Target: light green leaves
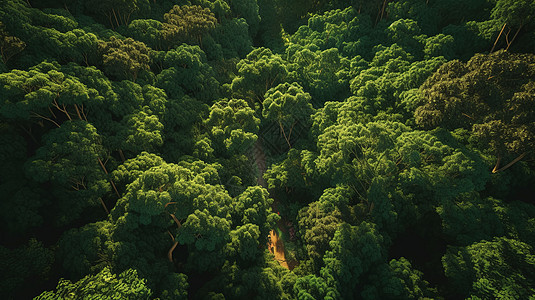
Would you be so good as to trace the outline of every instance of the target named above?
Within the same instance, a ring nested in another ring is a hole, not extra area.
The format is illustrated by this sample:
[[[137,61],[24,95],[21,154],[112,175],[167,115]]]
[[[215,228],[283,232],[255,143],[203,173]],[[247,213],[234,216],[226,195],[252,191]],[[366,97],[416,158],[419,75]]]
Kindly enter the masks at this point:
[[[260,121],[254,114],[254,110],[250,108],[244,100],[239,99],[232,99],[228,100],[223,100],[216,103],[211,107],[209,117],[204,121],[204,125],[211,129],[209,135],[212,141],[217,155],[230,156],[236,154],[242,154],[252,147],[257,138]]]
[[[74,283],[69,280],[61,279],[58,284],[55,291],[44,292],[34,299],[44,300],[47,299],[76,299],[80,298],[103,299],[112,299],[149,298],[153,293],[146,284],[146,280],[138,276],[138,272],[134,269],[128,269],[117,275],[107,267],[95,275],[89,275]]]

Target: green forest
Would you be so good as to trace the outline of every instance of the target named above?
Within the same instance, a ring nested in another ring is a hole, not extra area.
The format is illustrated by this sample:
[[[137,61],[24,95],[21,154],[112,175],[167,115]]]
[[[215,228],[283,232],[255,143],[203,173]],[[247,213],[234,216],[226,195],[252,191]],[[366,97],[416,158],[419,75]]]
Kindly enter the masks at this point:
[[[535,299],[535,2],[531,0],[0,0],[0,299],[12,299]]]

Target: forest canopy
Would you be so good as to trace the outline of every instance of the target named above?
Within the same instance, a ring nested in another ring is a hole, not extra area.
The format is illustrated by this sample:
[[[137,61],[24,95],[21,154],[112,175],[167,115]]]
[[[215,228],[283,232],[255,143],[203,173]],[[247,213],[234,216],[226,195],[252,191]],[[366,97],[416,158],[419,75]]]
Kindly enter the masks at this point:
[[[0,290],[3,299],[535,299],[535,2],[528,0],[330,0],[134,0],[5,0],[0,3]]]

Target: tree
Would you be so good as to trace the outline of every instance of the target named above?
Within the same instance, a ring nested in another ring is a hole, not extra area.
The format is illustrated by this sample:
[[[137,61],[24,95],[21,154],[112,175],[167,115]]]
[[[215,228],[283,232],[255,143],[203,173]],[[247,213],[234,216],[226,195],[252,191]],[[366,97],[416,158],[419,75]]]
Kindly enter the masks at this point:
[[[235,198],[234,203],[233,224],[241,224],[245,226],[248,224],[255,224],[260,235],[259,238],[267,236],[270,230],[272,230],[279,218],[272,210],[271,206],[274,200],[270,198],[267,190],[258,186],[250,186],[245,191]]]
[[[344,99],[349,93],[349,78],[350,60],[340,56],[339,50],[336,48],[313,52],[307,48],[299,49],[298,45],[292,45],[294,49],[288,47],[287,52],[290,57],[289,61],[295,64],[291,65],[292,75],[296,77],[305,90],[311,94],[313,103],[315,107],[320,107],[325,101],[330,100]]]
[[[327,285],[323,278],[313,275],[306,275],[308,276],[299,277],[296,281],[293,287],[293,291],[297,299],[335,299],[340,296],[337,292]]]
[[[334,238],[330,243],[331,250],[327,251],[323,259],[325,266],[321,272],[327,283],[327,285],[336,289],[342,297],[352,297],[358,291],[354,290],[361,280],[363,275],[372,269],[385,258],[384,240],[381,234],[376,231],[374,224],[363,222],[358,226],[352,226],[346,223],[340,225],[335,233]]]
[[[211,105],[213,99],[217,99],[219,95],[220,84],[215,77],[215,72],[208,63],[205,52],[198,46],[194,46],[183,44],[164,53],[162,64],[164,69],[156,78],[156,86],[162,88],[166,92],[169,97],[176,99],[181,97],[186,94]]]
[[[504,203],[496,199],[491,198],[481,199],[475,195],[463,195],[460,201],[448,202],[445,201],[437,210],[442,219],[443,229],[444,233],[457,245],[463,246],[484,240],[490,240],[494,237],[504,236],[506,233],[506,229],[501,219],[506,209]]]
[[[42,191],[35,183],[27,179],[24,173],[24,164],[27,159],[28,151],[28,144],[15,127],[4,124],[0,126],[0,158],[4,163],[0,165],[0,195],[8,200],[0,202],[0,219],[7,235],[11,234],[16,235],[24,234],[30,229],[34,228],[43,224],[44,219],[40,211],[43,206],[47,204],[47,200]]]
[[[163,35],[162,31],[163,29],[163,23],[157,20],[149,19],[136,19],[131,22],[125,30],[126,34],[134,39],[134,40],[142,42],[153,49],[158,50],[163,50],[163,43],[162,45]]]
[[[277,189],[282,190],[288,188],[296,191],[303,196],[302,199],[315,199],[321,196],[325,183],[319,175],[314,161],[317,157],[317,154],[307,150],[300,151],[295,148],[291,148],[286,154],[286,158],[282,162],[272,165],[264,174],[269,189]],[[310,194],[310,198],[307,197]]]
[[[229,3],[232,14],[238,18],[244,18],[247,22],[249,29],[249,35],[254,38],[256,36],[260,22],[259,9],[257,2],[257,0],[229,0]]]
[[[292,149],[292,144],[295,139],[292,139],[292,131],[296,131],[298,136],[300,134],[304,135],[306,130],[311,124],[311,116],[315,111],[310,102],[311,98],[309,94],[303,91],[303,89],[298,83],[283,83],[267,91],[263,103],[262,115],[266,121],[276,124],[280,129],[280,133],[288,145],[288,149]]]
[[[386,30],[386,34],[392,42],[402,47],[406,51],[416,56],[422,51],[422,45],[421,40],[425,37],[421,34],[421,30],[416,21],[409,19],[399,19],[390,24]]]
[[[223,57],[228,58],[235,58],[233,57],[245,58],[253,49],[252,40],[248,33],[249,28],[247,23],[243,18],[235,19],[225,19],[210,33],[216,43],[221,45]]]
[[[132,182],[140,176],[144,172],[148,170],[153,167],[161,165],[165,162],[162,158],[153,153],[143,152],[134,158],[126,160],[123,164],[119,165],[112,173],[114,180],[118,186],[126,187],[126,185]]]
[[[435,70],[445,62],[444,57],[434,57],[428,60],[422,61],[415,61],[414,56],[396,44],[389,47],[377,46],[377,51],[373,59],[369,64],[369,67],[361,71],[355,71],[355,76],[349,81],[351,92],[358,97],[363,97],[362,104],[365,111],[373,115],[378,115],[383,112],[390,116],[400,112],[399,108],[403,106],[402,103],[403,92],[414,88],[418,88]]]
[[[172,224],[177,230],[176,236],[172,234],[172,241],[189,247],[188,263],[189,267],[204,270],[216,268],[222,261],[223,252],[221,248],[229,238],[230,228],[230,209],[231,198],[220,185],[213,185],[220,180],[217,174],[218,164],[211,165],[200,161],[187,162],[183,161],[178,165],[164,163],[144,171],[138,178],[128,185],[124,197],[120,199],[111,214],[118,229],[125,236],[121,239],[127,241],[134,247],[146,247],[136,240],[134,233],[139,231],[148,232],[158,231],[152,235],[156,240],[151,248],[158,248],[164,246],[169,240],[166,231]],[[145,260],[150,261],[155,254],[151,253]]]
[[[278,16],[276,6],[273,1],[263,0],[257,0],[258,6],[259,8],[258,13],[260,16],[259,30],[257,35],[265,46],[271,49],[281,49],[284,47],[282,37],[282,28],[279,15]]]
[[[487,241],[482,241],[466,247],[454,248],[449,248],[447,252],[442,259],[446,276],[457,292],[456,296],[467,297],[491,298],[503,296],[509,298],[529,298],[535,294],[535,283],[532,275],[535,270],[535,258],[533,254],[533,248],[526,244],[517,240],[502,237]]]
[[[57,214],[56,220],[59,226],[77,219],[87,207],[102,205],[104,210],[108,210],[102,199],[105,194],[111,190],[106,174],[106,169],[102,159],[106,158],[105,151],[100,142],[100,138],[95,127],[84,121],[67,121],[60,127],[52,130],[43,137],[44,145],[37,150],[35,155],[25,164],[26,175],[38,182],[44,183],[51,182],[51,192],[55,196],[54,209]]]
[[[136,41],[130,38],[122,40],[112,36],[109,42],[101,42],[99,45],[100,51],[103,53],[102,60],[104,68],[108,74],[119,79],[130,79],[135,81],[140,70],[149,70],[150,57],[149,54],[150,49],[144,43]]]
[[[262,252],[260,245],[261,241],[260,236],[266,236],[261,234],[259,228],[256,224],[246,223],[247,225],[239,226],[234,230],[230,232],[231,240],[227,245],[227,249],[229,256],[238,258],[240,261],[247,262],[255,261],[262,257]]]
[[[334,238],[335,233],[339,226],[343,223],[341,212],[337,209],[332,210],[324,208],[321,201],[313,202],[299,211],[299,233],[305,245],[309,258],[313,260],[315,269],[318,272],[323,264],[322,259],[326,251],[330,250],[329,242]]]
[[[371,271],[362,287],[361,297],[364,299],[423,299],[437,297],[437,291],[429,286],[430,284],[423,277],[423,273],[413,268],[410,261],[402,257],[398,259],[393,259],[388,263],[381,264]]]
[[[491,197],[487,198],[482,198],[475,194],[466,194],[461,196],[456,201],[450,202],[443,202],[441,206],[437,207],[437,211],[442,219],[442,223],[443,231],[452,243],[459,246],[466,246],[484,240],[489,241],[496,237],[505,237],[523,242],[533,246],[535,242],[535,231],[530,228],[530,224],[535,221],[535,207],[531,204],[519,201],[508,203]]]
[[[202,47],[202,38],[205,33],[216,27],[217,21],[214,14],[207,8],[203,8],[197,5],[185,5],[181,6],[175,5],[169,12],[164,15],[165,22],[163,25],[163,29],[162,34],[167,43],[169,48],[182,42],[189,38],[194,38]]]
[[[125,116],[117,128],[118,133],[116,137],[118,139],[119,149],[127,149],[128,152],[136,154],[145,151],[153,151],[163,144],[163,140],[162,131],[164,127],[157,116],[149,114],[145,111],[141,111]]]
[[[294,34],[288,38],[291,43],[300,45],[313,51],[323,51],[333,48],[337,48],[340,54],[349,58],[359,55],[367,59],[372,59],[374,52],[372,48],[377,45],[383,43],[384,36],[384,32],[378,28],[374,30],[373,21],[369,14],[359,14],[359,10],[352,7],[348,7],[342,10],[334,10],[328,11],[323,14],[314,15],[309,18],[307,23],[300,27]]]
[[[109,221],[98,221],[100,222],[90,223],[78,228],[73,228],[64,232],[58,242],[58,248],[57,255],[62,258],[59,262],[72,278],[81,278],[89,274],[94,274],[99,272],[108,267],[113,267],[114,253],[120,245],[119,242],[113,241],[113,235],[115,228]]]
[[[204,116],[208,115],[209,111],[209,106],[191,97],[186,96],[176,99],[172,98],[167,102],[165,114],[162,120],[164,127],[164,141],[162,154],[167,161],[178,161],[181,156],[193,154],[196,137],[194,134],[198,124],[201,124]]]
[[[285,81],[288,72],[285,61],[278,55],[272,53],[270,49],[264,48],[257,48],[248,54],[246,58],[238,62],[237,66],[238,75],[232,81],[231,88],[235,97],[247,100],[249,104],[253,106],[257,102],[262,103],[266,92],[271,88]]]
[[[228,100],[222,100],[217,102],[211,107],[209,117],[204,121],[204,125],[210,129],[209,135],[212,141],[217,156],[224,156],[228,157],[237,154],[242,154],[252,147],[256,140],[259,127],[260,121],[254,114],[254,110],[249,107],[246,101],[239,99],[232,99]]]
[[[85,64],[86,66],[98,64],[99,58],[98,52],[99,43],[102,43],[95,34],[79,29],[74,29],[64,34],[61,40],[64,40],[62,47],[64,49],[62,57],[57,57],[60,59],[68,58],[74,62],[81,64]]]
[[[259,255],[258,258],[261,262],[256,265],[241,265],[230,260],[226,261],[221,269],[221,273],[207,283],[197,295],[200,297],[206,297],[212,299],[222,299],[226,298],[239,299],[253,295],[259,299],[268,299],[272,297],[281,298],[284,294],[279,279],[281,273],[289,272],[275,262],[269,262],[265,255]]]
[[[75,77],[66,75],[60,71],[59,64],[44,62],[33,67],[28,71],[13,70],[12,72],[0,74],[0,82],[2,82],[0,98],[5,104],[0,108],[0,114],[4,120],[12,122],[23,120],[39,120],[34,122],[45,122],[58,128],[63,121],[76,119],[85,121],[86,117],[83,106],[88,105],[90,93],[86,86]]]
[[[404,19],[411,19],[417,22],[423,33],[429,35],[434,35],[438,33],[445,27],[449,25],[456,25],[465,22],[486,20],[489,16],[489,12],[492,8],[493,3],[488,1],[480,0],[472,1],[468,2],[456,0],[449,0],[438,2],[411,0],[388,2],[387,13],[389,19],[393,20]]]
[[[419,88],[425,102],[415,112],[416,123],[425,128],[440,126],[450,129],[461,128],[471,129],[474,136],[477,137],[479,146],[490,150],[499,158],[492,172],[498,172],[504,170],[523,157],[533,148],[534,135],[532,118],[533,110],[529,103],[533,103],[532,96],[535,56],[528,54],[512,54],[501,51],[488,55],[475,55],[466,65],[458,61],[453,61],[443,65]],[[500,159],[508,154],[516,154],[518,158],[500,169]]]
[[[224,18],[228,18],[230,16],[231,10],[228,2],[224,0],[194,0],[190,2],[193,4],[199,5],[203,7],[209,8],[214,14],[219,22],[221,22]]]

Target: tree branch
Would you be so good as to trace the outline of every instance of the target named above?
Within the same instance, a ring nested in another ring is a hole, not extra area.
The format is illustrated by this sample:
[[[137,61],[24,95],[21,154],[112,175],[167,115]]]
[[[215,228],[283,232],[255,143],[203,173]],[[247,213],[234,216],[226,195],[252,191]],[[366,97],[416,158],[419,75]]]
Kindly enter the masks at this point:
[[[45,120],[47,120],[51,122],[57,126],[59,129],[60,125],[58,123],[51,119],[41,115],[34,112],[33,113],[34,115],[41,118]]]
[[[510,43],[508,43],[508,45],[506,49],[504,50],[507,51],[512,43],[513,43],[522,27],[522,24],[517,30]]]
[[[106,168],[102,162],[102,160],[98,157],[97,156],[98,162],[99,162],[101,167],[105,173],[107,176],[108,174],[108,172]],[[110,178],[109,180],[118,198],[119,197],[120,199],[120,194],[119,194],[117,189],[112,179]]]
[[[107,207],[101,197],[99,197],[100,202],[106,212],[107,215],[111,214],[110,213]]]
[[[497,170],[493,170],[492,173],[497,173],[503,171],[507,169],[513,165],[517,162],[521,160],[527,153],[528,152],[524,152],[512,161],[503,167]]]
[[[290,149],[292,148],[292,147],[287,137],[286,136],[284,129],[280,120],[279,121],[280,128],[287,143]]]

